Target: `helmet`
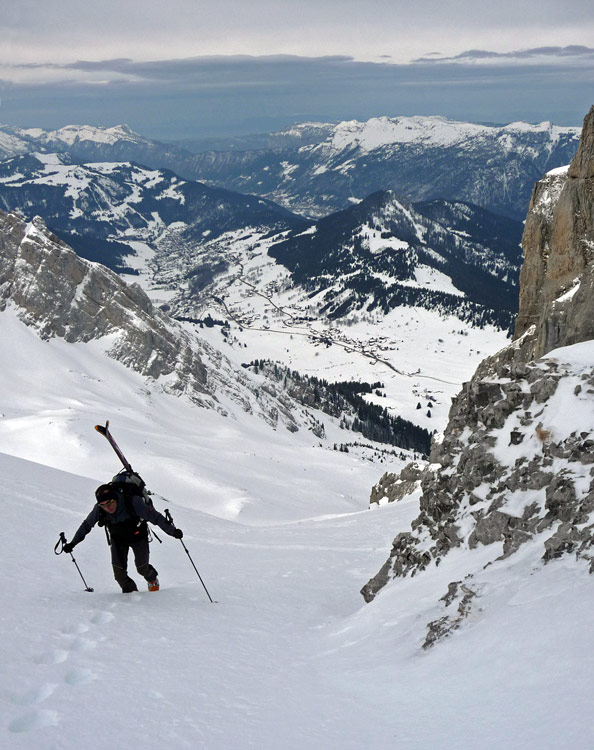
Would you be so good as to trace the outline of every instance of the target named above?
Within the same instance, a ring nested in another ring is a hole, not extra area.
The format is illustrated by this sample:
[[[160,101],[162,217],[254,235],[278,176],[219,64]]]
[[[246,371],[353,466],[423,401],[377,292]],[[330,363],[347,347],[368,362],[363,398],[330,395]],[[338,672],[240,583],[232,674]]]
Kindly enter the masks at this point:
[[[99,503],[103,503],[110,500],[118,498],[118,492],[112,485],[108,484],[103,484],[98,487],[95,492],[96,501]]]

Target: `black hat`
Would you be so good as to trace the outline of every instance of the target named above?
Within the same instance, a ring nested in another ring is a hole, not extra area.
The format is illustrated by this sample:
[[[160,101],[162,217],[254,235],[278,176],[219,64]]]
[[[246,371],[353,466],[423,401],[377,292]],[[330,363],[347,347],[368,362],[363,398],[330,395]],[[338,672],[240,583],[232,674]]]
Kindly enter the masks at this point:
[[[118,498],[118,494],[116,489],[112,485],[108,484],[103,484],[96,489],[95,494],[96,499],[98,503],[105,502],[109,500],[116,499]]]

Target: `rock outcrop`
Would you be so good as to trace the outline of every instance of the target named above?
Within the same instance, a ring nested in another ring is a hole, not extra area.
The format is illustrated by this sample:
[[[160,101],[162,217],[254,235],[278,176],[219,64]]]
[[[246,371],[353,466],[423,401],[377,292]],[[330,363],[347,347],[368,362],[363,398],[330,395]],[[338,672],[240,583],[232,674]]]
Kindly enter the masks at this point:
[[[169,386],[171,390],[188,392],[199,403],[214,395],[208,384],[207,373],[197,350],[179,331],[175,331],[164,315],[154,309],[148,297],[138,285],[129,285],[105,267],[84,260],[48,231],[40,218],[27,223],[14,214],[0,214],[0,309],[4,309],[10,300],[20,310],[23,321],[35,327],[42,338],[60,337],[69,342],[86,342],[113,334],[117,334],[109,349],[110,356],[144,375],[153,378],[175,376]]]
[[[370,504],[376,504],[380,505],[385,503],[398,501],[411,494],[420,487],[421,480],[423,477],[423,472],[421,466],[415,462],[411,462],[397,475],[393,473],[386,473],[372,489],[370,497]]]
[[[386,564],[361,590],[368,602],[393,578],[416,575],[438,565],[452,549],[490,548],[489,564],[509,558],[528,542],[534,543],[542,562],[570,553],[586,559],[594,573],[594,106],[585,120],[579,151],[569,169],[549,174],[536,186],[524,236],[525,263],[521,277],[521,300],[515,340],[502,351],[484,361],[453,402],[443,440],[433,443],[430,463],[421,477],[420,513],[409,530],[398,533]],[[449,588],[461,600],[455,614],[428,624],[427,648],[460,624],[475,597],[472,580],[476,572],[470,564],[464,585],[453,581]],[[385,475],[375,493],[398,498],[406,477]]]
[[[494,559],[508,557],[536,535],[542,534],[542,556],[547,560],[573,550],[593,561],[594,524],[588,518],[594,509],[594,369],[588,360],[594,349],[590,342],[561,350],[558,356],[524,364],[497,364],[490,378],[467,383],[452,405],[449,422],[442,442],[433,446],[430,467],[425,471],[421,484],[420,514],[412,524],[412,529],[397,536],[388,560],[376,576],[367,583],[362,592],[368,602],[393,577],[414,575],[440,562],[454,547],[498,544],[493,551]],[[384,493],[397,492],[403,482],[399,476],[390,487],[383,486]],[[562,418],[559,413],[570,400],[576,408]]]

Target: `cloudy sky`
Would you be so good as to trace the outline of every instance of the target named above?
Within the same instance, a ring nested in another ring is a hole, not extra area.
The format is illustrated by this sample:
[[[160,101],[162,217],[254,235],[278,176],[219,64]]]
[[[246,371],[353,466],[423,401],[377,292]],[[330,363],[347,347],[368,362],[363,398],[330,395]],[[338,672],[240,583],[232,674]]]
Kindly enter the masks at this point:
[[[550,120],[558,124],[578,125],[594,100],[594,14],[590,0],[488,0],[460,0],[448,3],[438,0],[310,0],[288,3],[278,0],[160,0],[106,0],[93,4],[70,0],[20,0],[3,9],[0,21],[0,123],[53,128],[74,122],[111,125],[124,122],[145,135],[169,139],[265,132],[302,120],[364,119],[378,115],[437,114],[459,119],[486,122]]]

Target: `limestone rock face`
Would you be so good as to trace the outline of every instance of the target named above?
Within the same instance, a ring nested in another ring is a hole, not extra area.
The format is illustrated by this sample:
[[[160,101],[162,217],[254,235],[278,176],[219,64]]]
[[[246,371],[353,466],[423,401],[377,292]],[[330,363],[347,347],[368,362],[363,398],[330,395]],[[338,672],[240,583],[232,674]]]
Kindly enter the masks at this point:
[[[588,522],[589,513],[594,510],[594,424],[587,420],[567,428],[556,421],[560,394],[568,388],[590,418],[594,416],[594,368],[547,358],[527,364],[498,364],[488,381],[472,381],[465,385],[453,404],[442,443],[434,446],[431,467],[422,475],[420,513],[413,523],[411,532],[400,533],[396,538],[388,561],[361,591],[368,602],[391,578],[417,574],[432,564],[437,564],[454,548],[462,546],[469,549],[499,543],[493,551],[494,559],[508,557],[537,534],[543,534],[541,554],[545,560],[569,551],[577,551],[592,562],[594,558],[588,550],[594,541],[594,525]],[[397,477],[393,486],[400,487]]]
[[[111,356],[144,375],[154,378],[171,376],[170,387],[173,392],[185,391],[199,402],[213,393],[207,382],[207,373],[196,347],[172,328],[168,320],[153,307],[148,297],[138,285],[128,285],[105,267],[85,261],[47,230],[42,220],[38,218],[28,224],[14,214],[0,214],[0,309],[4,309],[9,300],[20,309],[22,320],[36,328],[42,338],[60,337],[69,342],[85,342],[112,334],[117,334],[109,350]]]
[[[370,496],[370,504],[382,504],[385,502],[397,502],[413,492],[420,487],[420,483],[423,475],[423,470],[415,461],[405,466],[398,476],[389,472],[383,475],[378,483],[372,489]]]
[[[552,349],[594,338],[594,105],[584,120],[582,135],[577,153],[567,170],[555,170],[543,178],[534,189],[522,242],[525,258],[520,277],[520,306],[515,331],[515,338],[523,337],[534,325],[534,330],[524,339],[522,350],[525,361],[541,356]]]

